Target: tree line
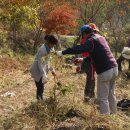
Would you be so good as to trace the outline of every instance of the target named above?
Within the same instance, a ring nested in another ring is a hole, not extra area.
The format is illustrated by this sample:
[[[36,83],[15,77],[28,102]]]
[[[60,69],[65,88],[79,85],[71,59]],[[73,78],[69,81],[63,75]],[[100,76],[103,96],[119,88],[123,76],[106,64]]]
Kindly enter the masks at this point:
[[[0,30],[2,33],[0,36],[1,43],[9,45],[15,52],[19,47],[24,49],[27,48],[33,48],[34,54],[37,47],[43,39],[42,35],[47,34],[54,33],[58,35],[78,35],[79,29],[83,24],[92,23],[90,22],[96,23],[100,30],[103,35],[106,36],[111,44],[111,46],[116,55],[119,50],[121,50],[124,45],[127,41],[127,39],[130,35],[130,23],[129,25],[130,17],[130,0],[73,0],[18,0],[0,0],[0,22],[1,26]]]

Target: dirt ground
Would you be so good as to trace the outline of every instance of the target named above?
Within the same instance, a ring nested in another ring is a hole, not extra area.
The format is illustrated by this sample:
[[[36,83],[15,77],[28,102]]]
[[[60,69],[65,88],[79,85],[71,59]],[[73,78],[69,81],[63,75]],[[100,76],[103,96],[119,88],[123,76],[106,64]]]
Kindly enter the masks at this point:
[[[128,130],[130,124],[129,122],[130,118],[130,114],[125,112],[119,111],[116,118],[112,116],[105,118],[100,116],[99,111],[96,105],[92,104],[87,104],[83,102],[84,88],[85,80],[86,78],[84,74],[75,74],[75,67],[71,68],[65,68],[62,70],[57,70],[59,79],[63,87],[61,91],[57,89],[55,93],[57,97],[55,102],[50,100],[51,95],[54,96],[53,94],[56,81],[53,76],[49,72],[49,78],[50,78],[49,82],[45,85],[44,100],[43,104],[38,105],[35,96],[36,90],[34,82],[29,73],[30,63],[28,60],[19,60],[11,58],[7,56],[2,56],[0,59],[0,129],[3,130],[49,130],[60,127],[76,126],[75,130],[76,129],[82,130],[83,126],[87,125],[86,129],[89,128],[94,129],[95,125],[98,126],[103,125],[107,126],[111,124],[111,128],[113,123],[116,125],[112,128],[119,128],[119,123],[121,129]],[[118,78],[117,87],[117,96],[118,100],[125,98],[130,98],[130,93],[128,88],[130,88],[129,81],[124,81],[122,77]],[[73,111],[77,116],[68,117],[62,116],[70,110],[74,110]],[[57,112],[56,115],[57,120],[52,118],[55,117],[54,113],[50,114],[54,110]],[[50,110],[49,105],[52,105]],[[55,107],[58,109],[59,110],[55,110]],[[52,111],[48,113],[48,110]],[[45,117],[45,119],[39,119]],[[41,111],[39,114],[39,110]],[[53,106],[54,109],[52,110]],[[87,124],[86,122],[87,119]]]

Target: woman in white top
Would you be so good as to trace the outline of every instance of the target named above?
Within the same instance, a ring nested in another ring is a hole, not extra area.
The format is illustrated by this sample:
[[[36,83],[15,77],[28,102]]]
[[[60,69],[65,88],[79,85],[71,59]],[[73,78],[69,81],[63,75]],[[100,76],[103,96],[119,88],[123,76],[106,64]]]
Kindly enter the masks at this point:
[[[43,100],[44,84],[48,81],[47,76],[48,71],[50,70],[55,77],[56,75],[56,74],[54,70],[54,69],[50,66],[49,61],[50,56],[49,58],[50,51],[56,44],[57,46],[58,40],[59,39],[57,39],[52,35],[46,35],[44,39],[47,41],[39,48],[39,49],[36,55],[33,63],[31,67],[31,75],[35,82],[37,89],[36,96],[37,100]]]

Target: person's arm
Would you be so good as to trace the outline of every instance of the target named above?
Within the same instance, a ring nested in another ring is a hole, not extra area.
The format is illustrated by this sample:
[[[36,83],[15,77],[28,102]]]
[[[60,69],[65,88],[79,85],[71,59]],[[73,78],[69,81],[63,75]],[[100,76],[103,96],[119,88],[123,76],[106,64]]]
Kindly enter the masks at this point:
[[[38,68],[39,68],[41,74],[46,73],[43,67],[42,58],[43,57],[47,55],[46,49],[42,47],[40,48],[39,49],[37,55],[38,64]]]
[[[57,76],[56,75],[55,69],[51,66],[50,61],[51,57],[50,59],[50,55],[48,55],[46,62],[48,69],[52,74],[53,76]]]
[[[57,76],[56,75],[55,69],[51,66],[49,64],[49,69],[53,76]]]
[[[84,44],[75,46],[71,48],[69,48],[63,51],[62,52],[63,55],[70,54],[80,54],[86,52],[91,52],[93,50],[94,46],[93,42],[89,40],[87,40]]]

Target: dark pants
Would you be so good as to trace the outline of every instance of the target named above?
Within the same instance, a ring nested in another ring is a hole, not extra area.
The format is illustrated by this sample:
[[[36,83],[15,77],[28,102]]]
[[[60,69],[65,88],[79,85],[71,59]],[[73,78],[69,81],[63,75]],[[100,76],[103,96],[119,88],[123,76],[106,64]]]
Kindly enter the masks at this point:
[[[89,60],[88,61],[84,61],[81,66],[81,71],[84,71],[85,72],[87,76],[86,79],[86,83],[84,93],[85,97],[90,97],[91,98],[95,96],[94,89],[95,91],[95,79],[94,75],[95,71],[94,72],[94,67],[93,63]]]
[[[35,82],[37,88],[36,97],[38,100],[43,100],[43,96],[44,88],[44,84],[42,82],[42,76],[41,78],[38,83],[36,80]]]
[[[118,66],[118,70],[121,71],[122,71],[122,68],[121,63],[126,59],[121,55],[117,60]],[[129,62],[128,60],[129,64],[128,68],[130,71],[130,59]]]

